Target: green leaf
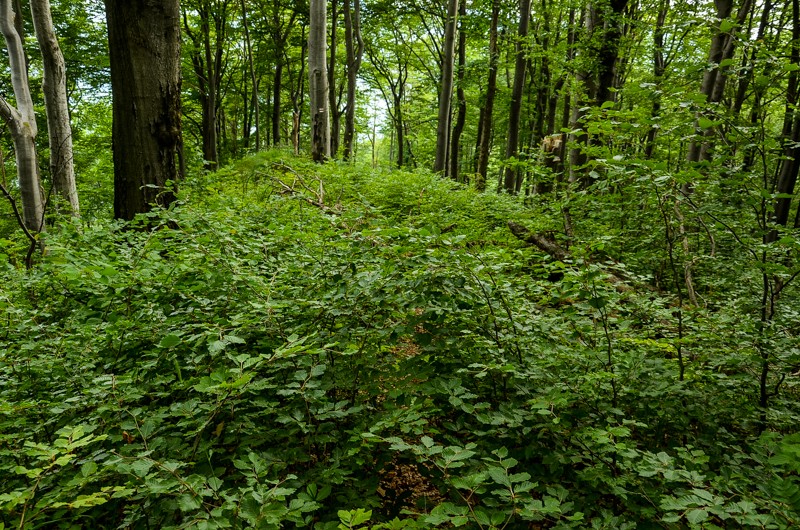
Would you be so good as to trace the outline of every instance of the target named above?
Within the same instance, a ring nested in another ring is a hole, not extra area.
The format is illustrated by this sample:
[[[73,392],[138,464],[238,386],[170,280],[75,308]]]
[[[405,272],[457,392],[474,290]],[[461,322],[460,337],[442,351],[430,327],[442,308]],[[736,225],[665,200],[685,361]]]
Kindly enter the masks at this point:
[[[700,509],[692,509],[686,512],[686,519],[692,524],[697,524],[707,519],[709,514],[706,510]]]
[[[181,344],[182,340],[177,334],[171,333],[164,336],[159,343],[159,347],[164,348],[171,348]]]

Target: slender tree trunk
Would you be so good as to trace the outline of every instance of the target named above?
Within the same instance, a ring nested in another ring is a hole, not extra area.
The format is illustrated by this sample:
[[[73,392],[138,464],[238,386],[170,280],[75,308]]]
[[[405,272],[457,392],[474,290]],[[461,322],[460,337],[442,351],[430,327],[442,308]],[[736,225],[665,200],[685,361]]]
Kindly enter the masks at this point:
[[[211,43],[211,24],[212,14],[208,0],[204,0],[196,5],[200,22],[199,36],[193,32],[185,10],[183,16],[185,33],[193,45],[191,56],[192,65],[198,84],[202,117],[201,126],[202,146],[205,169],[210,171],[216,169],[219,163],[219,150],[218,95],[222,75],[225,33],[225,28],[227,21],[227,1],[222,4],[222,12],[214,13],[215,31],[215,49]]]
[[[405,158],[405,139],[402,106],[402,86],[399,93],[394,96],[394,105],[395,125],[397,149],[397,167],[399,168],[403,167],[406,161]]]
[[[352,10],[350,0],[345,0],[345,32],[347,60],[347,98],[345,120],[344,143],[344,160],[351,160],[354,154],[353,147],[355,135],[355,120],[357,85],[357,78],[364,52],[364,42],[361,34],[360,15],[360,0],[354,0]]]
[[[330,131],[326,57],[326,44],[327,0],[310,0],[310,20],[308,42],[309,87],[312,148],[312,158],[318,162],[323,162],[330,157]]]
[[[275,146],[280,145],[281,139],[281,133],[280,129],[281,121],[281,102],[282,80],[283,72],[282,49],[276,60],[273,81],[272,129],[272,141]]]
[[[105,0],[108,27],[113,103],[113,149],[115,184],[114,210],[116,218],[131,219],[137,214],[148,211],[153,205],[166,206],[174,200],[174,183],[183,178],[180,89],[180,10],[178,0],[158,2],[132,2],[128,0]]]
[[[11,0],[0,0],[0,31],[3,35],[8,52],[12,85],[17,107],[13,107],[0,95],[0,114],[10,127],[15,148],[17,171],[22,202],[24,225],[31,232],[41,232],[44,227],[44,202],[40,185],[35,145],[37,130],[35,113],[28,83],[26,61],[20,36],[15,26],[15,16]]]
[[[450,168],[449,175],[452,180],[459,181],[459,171],[461,138],[465,125],[467,108],[464,88],[466,64],[466,32],[463,27],[463,22],[466,17],[466,2],[461,2],[459,9],[459,16],[461,20],[462,28],[459,33],[458,46],[458,65],[457,74],[458,82],[456,91],[458,104],[455,126],[453,127],[450,150]]]
[[[446,176],[448,168],[448,154],[451,111],[451,104],[453,88],[453,74],[455,54],[455,42],[459,5],[459,0],[448,0],[447,19],[445,23],[445,37],[441,69],[441,88],[439,97],[436,152],[433,171],[442,173]]]
[[[792,6],[792,24],[791,63],[797,67],[789,72],[789,76],[786,100],[785,120],[783,133],[784,139],[784,158],[781,162],[775,191],[781,196],[775,200],[773,221],[776,225],[785,227],[788,222],[791,205],[791,197],[794,193],[800,167],[800,111],[797,106],[800,101],[800,79],[797,68],[800,68],[800,0],[791,0]],[[776,241],[778,237],[778,229],[771,229],[764,240],[768,243]]]
[[[336,59],[338,43],[338,14],[339,0],[331,0],[331,28],[330,51],[330,60],[328,65],[328,86],[330,133],[330,149],[332,158],[336,158],[338,153],[339,141],[340,115],[338,111],[336,92]]]
[[[496,92],[498,61],[498,51],[497,46],[499,10],[500,6],[499,0],[493,0],[490,26],[489,43],[489,69],[487,83],[485,104],[481,110],[481,126],[479,130],[480,144],[479,142],[476,169],[476,179],[475,186],[478,191],[485,191],[491,142],[491,135],[493,120],[493,110]]]
[[[304,105],[305,83],[306,76],[305,73],[306,61],[300,60],[300,69],[295,83],[291,67],[288,70],[291,90],[292,112],[292,121],[291,140],[295,155],[298,155],[300,151],[300,125],[302,121],[302,112]],[[301,41],[302,43],[301,56],[305,57],[307,43],[306,34],[306,26],[302,24],[301,33]],[[288,57],[284,56],[286,64],[288,64]]]
[[[255,114],[255,147],[256,151],[260,151],[260,107],[258,95],[258,80],[255,73],[254,62],[248,20],[246,5],[245,0],[241,0],[242,20],[245,37],[245,45],[247,56],[248,65],[252,86],[252,108]]]
[[[729,18],[733,9],[733,0],[715,0],[716,13],[715,29],[709,50],[708,59],[709,68],[705,71],[699,92],[706,97],[706,106],[711,107],[721,100],[727,77],[718,65],[723,61],[732,58],[734,50],[734,40],[733,29],[723,29],[723,22]],[[703,130],[700,126],[700,117],[713,117],[713,112],[705,109],[698,114],[695,126],[696,136],[689,145],[686,158],[687,162],[700,162],[710,159],[711,139],[714,133],[714,127],[708,127]],[[737,17],[737,22],[741,24],[749,11],[751,5],[751,0],[743,0],[743,4]],[[683,191],[689,194],[692,190],[692,185],[688,183],[684,185]]]
[[[657,88],[660,87],[666,68],[664,54],[664,27],[670,4],[670,0],[661,0],[654,30],[653,67],[654,82]],[[653,123],[648,131],[645,142],[645,159],[652,159],[655,147],[655,141],[658,130],[655,123]],[[651,111],[651,118],[654,122],[660,115],[661,107],[661,101],[659,93],[654,93]]]
[[[515,69],[509,117],[509,126],[506,149],[506,166],[503,187],[507,193],[515,193],[517,188],[517,181],[520,177],[518,168],[514,163],[518,156],[520,120],[523,91],[526,73],[525,43],[528,33],[530,16],[531,0],[520,0],[520,16],[516,54]]]
[[[79,215],[79,203],[74,173],[72,136],[66,87],[66,68],[64,58],[54,31],[49,0],[31,0],[30,4],[36,35],[43,61],[43,91],[48,125],[50,156],[50,168],[54,189],[67,203],[73,215]]]

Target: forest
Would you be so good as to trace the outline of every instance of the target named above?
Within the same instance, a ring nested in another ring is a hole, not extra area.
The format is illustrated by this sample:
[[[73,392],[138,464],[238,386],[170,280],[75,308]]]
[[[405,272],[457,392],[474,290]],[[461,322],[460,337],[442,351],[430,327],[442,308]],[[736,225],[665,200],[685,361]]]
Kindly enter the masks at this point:
[[[104,0],[0,0],[0,448],[0,529],[429,529],[791,529],[800,525],[800,169],[800,0]]]

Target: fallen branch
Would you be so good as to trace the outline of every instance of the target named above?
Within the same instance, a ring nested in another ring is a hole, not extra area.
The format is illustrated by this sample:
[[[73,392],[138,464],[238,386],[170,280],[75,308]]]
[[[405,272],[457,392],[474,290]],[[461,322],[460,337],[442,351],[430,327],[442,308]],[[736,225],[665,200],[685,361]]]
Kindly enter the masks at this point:
[[[567,261],[571,258],[569,251],[560,245],[550,236],[543,234],[535,234],[525,227],[510,220],[507,224],[513,235],[518,239],[529,245],[536,247],[555,259],[562,262]],[[616,269],[606,261],[601,263],[606,270],[610,282],[615,286],[616,290],[623,292],[632,291],[634,287],[645,289],[651,291],[658,291],[654,286],[635,280],[623,271]]]
[[[510,220],[508,226],[514,236],[527,244],[535,246],[558,261],[564,261],[569,258],[569,254],[567,250],[562,247],[554,240],[546,235],[533,233],[523,226]]]

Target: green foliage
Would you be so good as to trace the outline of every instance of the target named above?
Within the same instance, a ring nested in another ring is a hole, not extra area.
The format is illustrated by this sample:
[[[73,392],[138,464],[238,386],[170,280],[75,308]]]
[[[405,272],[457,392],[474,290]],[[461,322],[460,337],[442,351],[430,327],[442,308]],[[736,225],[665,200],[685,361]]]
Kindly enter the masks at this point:
[[[186,182],[178,204],[132,223],[62,221],[47,237],[48,253],[30,272],[9,266],[2,268],[0,378],[0,526],[20,528],[373,528],[690,528],[793,527],[800,512],[796,391],[790,385],[773,407],[778,429],[758,435],[752,371],[758,367],[757,329],[736,318],[699,309],[682,314],[684,325],[696,331],[679,335],[672,296],[617,287],[624,272],[633,286],[648,279],[596,257],[619,252],[620,241],[611,235],[575,242],[571,263],[554,262],[515,241],[505,225],[509,219],[546,229],[557,217],[551,205],[528,211],[511,197],[477,194],[464,187],[421,172],[385,172],[338,164],[317,165],[272,151]],[[677,349],[684,351],[685,377],[681,380]],[[790,344],[775,333],[774,344]]]

